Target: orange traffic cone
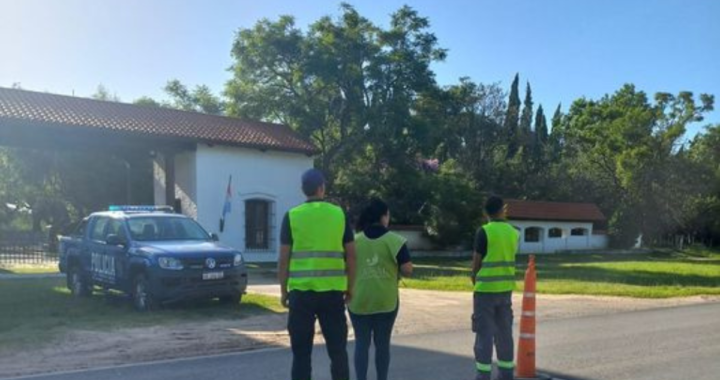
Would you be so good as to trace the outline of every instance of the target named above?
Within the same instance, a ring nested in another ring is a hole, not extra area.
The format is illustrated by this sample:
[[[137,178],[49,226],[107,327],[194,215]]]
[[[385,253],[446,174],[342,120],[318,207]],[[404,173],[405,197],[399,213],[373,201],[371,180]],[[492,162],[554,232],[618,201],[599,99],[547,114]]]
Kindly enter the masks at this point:
[[[523,298],[519,340],[517,358],[517,364],[516,377],[522,379],[533,379],[537,378],[535,362],[535,339],[536,325],[535,316],[536,304],[535,300],[536,288],[536,279],[535,256],[530,254],[528,266],[525,276],[524,294]]]

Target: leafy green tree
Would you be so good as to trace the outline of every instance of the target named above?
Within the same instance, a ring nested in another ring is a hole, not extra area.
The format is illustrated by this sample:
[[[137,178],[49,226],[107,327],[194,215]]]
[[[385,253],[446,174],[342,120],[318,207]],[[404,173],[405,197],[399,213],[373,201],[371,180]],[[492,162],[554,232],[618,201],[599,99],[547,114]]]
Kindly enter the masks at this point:
[[[110,92],[110,90],[101,83],[97,88],[95,93],[91,95],[91,98],[104,101],[120,102],[120,98],[115,94]]]
[[[430,68],[431,63],[445,59],[445,50],[437,47],[437,38],[428,31],[429,21],[411,8],[404,7],[393,13],[387,29],[380,28],[362,16],[350,5],[343,3],[339,19],[324,17],[311,25],[306,33],[296,27],[292,17],[284,16],[276,21],[262,20],[252,28],[239,30],[232,51],[235,62],[232,68],[234,75],[224,92],[229,99],[228,110],[229,115],[281,122],[294,128],[311,139],[322,150],[317,165],[329,174],[332,185],[354,156],[366,151],[371,144],[374,153],[367,164],[382,167],[389,165],[400,168],[412,166],[419,146],[418,140],[428,132],[420,128],[422,124],[414,122],[411,112],[420,94],[435,88],[434,75]]]
[[[214,95],[208,86],[204,85],[198,85],[192,90],[190,90],[178,80],[174,79],[169,81],[163,89],[170,97],[170,106],[179,109],[186,111],[191,111],[217,115],[224,115],[225,108],[225,104],[218,96]]]
[[[133,104],[137,105],[155,107],[162,107],[165,106],[161,103],[150,97],[144,96],[133,101]]]
[[[702,114],[712,109],[713,98],[704,95],[700,96],[700,105],[695,100],[691,92],[682,92],[676,96],[658,92],[653,105],[642,91],[637,91],[632,85],[626,85],[611,96],[606,96],[598,101],[580,99],[573,104],[568,115],[568,122],[564,129],[564,159],[574,163],[568,167],[573,186],[572,193],[581,198],[598,203],[611,215],[611,227],[616,245],[632,245],[639,233],[649,241],[675,229],[686,216],[685,198],[677,195],[697,190],[687,186],[692,182],[687,170],[678,170],[682,163],[678,148],[688,124],[702,120]]]

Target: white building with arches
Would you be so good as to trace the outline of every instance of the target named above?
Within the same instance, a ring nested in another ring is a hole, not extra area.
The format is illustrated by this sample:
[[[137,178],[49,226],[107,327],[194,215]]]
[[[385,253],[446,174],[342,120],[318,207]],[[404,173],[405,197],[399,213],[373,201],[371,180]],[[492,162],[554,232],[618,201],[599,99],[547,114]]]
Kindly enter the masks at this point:
[[[520,253],[552,253],[565,251],[594,250],[608,248],[608,239],[606,231],[607,220],[596,204],[513,200],[508,200],[508,221],[520,231]]]

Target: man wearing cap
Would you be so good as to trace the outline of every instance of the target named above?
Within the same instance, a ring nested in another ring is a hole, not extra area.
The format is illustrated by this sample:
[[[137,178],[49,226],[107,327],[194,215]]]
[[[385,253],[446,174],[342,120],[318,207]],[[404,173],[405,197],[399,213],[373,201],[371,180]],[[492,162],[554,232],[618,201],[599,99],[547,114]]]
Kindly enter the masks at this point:
[[[285,215],[281,230],[281,247],[278,265],[278,278],[281,286],[282,304],[289,308],[288,325],[293,355],[292,380],[311,380],[312,374],[311,359],[316,319],[319,321],[331,362],[332,380],[349,380],[349,367],[346,347],[348,330],[344,305],[351,300],[355,271],[355,258],[354,235],[342,209],[325,201],[325,178],[320,170],[310,169],[302,175],[302,189],[307,198],[306,202],[293,208]]]
[[[512,333],[513,316],[512,305],[512,292],[515,287],[515,261],[519,240],[519,232],[506,221],[506,205],[500,197],[492,196],[486,202],[485,211],[489,220],[477,233],[473,258],[472,279],[474,286],[474,305],[472,319],[472,329],[476,334],[474,349],[476,362],[477,380],[491,380],[493,345],[497,350],[497,366],[501,380],[513,380],[514,360],[514,347]]]

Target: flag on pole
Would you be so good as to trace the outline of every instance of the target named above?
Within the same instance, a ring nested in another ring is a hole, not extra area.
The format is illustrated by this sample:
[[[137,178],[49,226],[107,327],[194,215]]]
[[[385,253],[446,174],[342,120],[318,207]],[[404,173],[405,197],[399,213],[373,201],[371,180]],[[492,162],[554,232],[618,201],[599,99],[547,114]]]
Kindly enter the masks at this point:
[[[231,213],[232,205],[232,175],[230,175],[226,192],[225,201],[222,211],[222,215],[220,221],[220,232],[224,232],[225,221],[227,214]]]

